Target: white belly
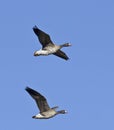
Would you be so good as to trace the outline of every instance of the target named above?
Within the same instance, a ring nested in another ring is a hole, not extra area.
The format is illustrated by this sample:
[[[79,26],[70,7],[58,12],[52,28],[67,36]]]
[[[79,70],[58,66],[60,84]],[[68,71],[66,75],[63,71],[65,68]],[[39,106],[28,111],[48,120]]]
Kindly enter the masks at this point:
[[[40,113],[36,115],[36,118],[45,119],[51,118],[52,117],[56,115],[56,111],[54,110],[49,111],[51,110],[44,112],[41,114]]]
[[[47,50],[40,50],[39,53],[41,55],[47,55],[52,54],[56,52],[56,49],[51,49]]]

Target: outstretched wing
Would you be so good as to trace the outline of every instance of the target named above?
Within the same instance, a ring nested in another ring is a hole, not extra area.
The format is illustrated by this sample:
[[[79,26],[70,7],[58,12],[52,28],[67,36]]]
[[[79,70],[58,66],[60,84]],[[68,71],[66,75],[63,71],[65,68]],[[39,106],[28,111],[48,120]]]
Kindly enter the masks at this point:
[[[50,108],[45,97],[43,96],[38,92],[28,87],[25,88],[25,89],[32,97],[36,102],[37,105],[41,113],[50,109]]]
[[[44,32],[42,31],[35,25],[33,28],[34,33],[36,34],[39,40],[43,47],[43,48],[50,43],[54,44],[53,43],[51,40],[50,36]]]
[[[66,60],[70,59],[69,58],[63,51],[59,50],[55,53],[52,53],[55,55]]]

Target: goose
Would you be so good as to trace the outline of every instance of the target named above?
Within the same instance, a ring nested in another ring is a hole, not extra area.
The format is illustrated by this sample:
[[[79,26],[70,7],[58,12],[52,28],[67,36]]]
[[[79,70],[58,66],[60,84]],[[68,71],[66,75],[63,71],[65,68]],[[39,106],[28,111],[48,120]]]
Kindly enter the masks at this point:
[[[33,28],[34,33],[35,33],[38,38],[40,43],[41,43],[42,47],[43,48],[34,52],[34,56],[47,55],[53,54],[57,56],[66,60],[70,59],[69,58],[64,52],[60,50],[61,48],[71,46],[71,44],[70,43],[66,43],[61,45],[55,45],[52,41],[49,35],[44,32],[41,30],[35,25]]]
[[[47,102],[46,98],[38,92],[34,90],[29,87],[26,87],[25,89],[32,97],[36,102],[38,108],[39,108],[40,111],[41,112],[31,118],[40,119],[48,119],[53,117],[57,115],[58,114],[64,114],[68,112],[65,110],[56,111],[56,108],[57,110],[58,106],[56,106],[52,108],[51,109]]]

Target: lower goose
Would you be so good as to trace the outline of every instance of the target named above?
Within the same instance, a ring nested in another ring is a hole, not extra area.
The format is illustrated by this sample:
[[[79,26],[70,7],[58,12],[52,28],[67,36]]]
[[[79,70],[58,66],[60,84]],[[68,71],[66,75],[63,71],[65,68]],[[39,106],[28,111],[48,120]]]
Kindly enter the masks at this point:
[[[38,92],[28,87],[25,88],[25,89],[32,97],[36,102],[37,105],[40,111],[40,113],[32,117],[32,118],[39,119],[48,119],[53,117],[58,114],[64,114],[68,112],[64,110],[56,111],[56,108],[59,108],[57,106],[52,108],[50,108],[45,97],[43,96]]]

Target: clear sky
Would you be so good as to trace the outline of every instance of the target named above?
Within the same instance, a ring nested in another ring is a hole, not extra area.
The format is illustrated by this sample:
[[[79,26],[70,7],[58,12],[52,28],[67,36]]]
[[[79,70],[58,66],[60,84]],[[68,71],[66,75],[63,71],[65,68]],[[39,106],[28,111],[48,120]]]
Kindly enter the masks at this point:
[[[59,0],[55,1],[51,0],[30,0],[32,1],[22,0],[17,1],[13,0],[8,1],[2,0],[0,3],[0,72],[0,129],[3,130],[51,130],[91,130],[114,130],[114,0]],[[61,44],[67,42],[71,43],[72,47],[65,48],[61,49],[70,57],[70,60],[66,61],[55,56],[35,57],[33,55],[34,52],[42,47],[32,29],[35,24],[41,29],[50,35],[54,43]],[[39,112],[34,101],[25,90],[26,85],[42,93],[48,100],[50,106],[59,106],[59,110],[64,109],[68,111],[68,114],[64,115],[60,115],[48,120],[38,120],[32,119],[32,116]]]

